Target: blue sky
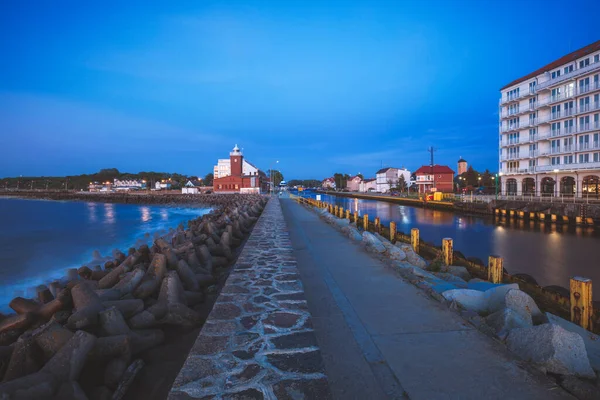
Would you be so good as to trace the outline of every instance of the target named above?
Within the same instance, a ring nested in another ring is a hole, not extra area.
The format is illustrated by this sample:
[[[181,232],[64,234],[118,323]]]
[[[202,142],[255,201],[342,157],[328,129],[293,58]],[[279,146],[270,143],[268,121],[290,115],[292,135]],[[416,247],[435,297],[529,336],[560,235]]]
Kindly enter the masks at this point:
[[[9,0],[0,2],[0,120],[0,176],[81,174],[113,167],[130,172],[152,170],[204,175],[238,143],[248,159],[266,171],[276,159],[286,178],[323,178],[336,172],[373,174],[382,165],[415,169],[429,162],[427,146],[436,146],[436,162],[453,166],[461,155],[478,169],[497,169],[498,113],[499,87],[563,55],[600,39],[595,17],[600,14],[599,1],[499,1],[272,1],[82,2]]]

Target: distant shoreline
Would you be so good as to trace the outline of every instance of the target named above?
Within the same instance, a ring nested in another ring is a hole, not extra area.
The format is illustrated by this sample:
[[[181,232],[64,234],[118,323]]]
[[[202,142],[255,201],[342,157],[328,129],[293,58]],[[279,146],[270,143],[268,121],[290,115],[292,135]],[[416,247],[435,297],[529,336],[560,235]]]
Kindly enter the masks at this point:
[[[192,207],[203,206],[216,206],[221,205],[223,199],[221,196],[212,194],[192,194],[149,192],[115,193],[99,193],[67,191],[0,191],[0,198],[13,198],[64,201],[79,201],[105,203],[136,204],[141,205],[184,205]]]

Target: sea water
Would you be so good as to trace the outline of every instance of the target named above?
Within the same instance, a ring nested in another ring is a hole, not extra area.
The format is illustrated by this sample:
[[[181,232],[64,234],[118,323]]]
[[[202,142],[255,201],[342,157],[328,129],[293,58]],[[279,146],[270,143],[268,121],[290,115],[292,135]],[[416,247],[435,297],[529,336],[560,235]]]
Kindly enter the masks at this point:
[[[62,278],[68,268],[77,268],[83,265],[102,265],[111,257],[114,250],[118,249],[127,254],[128,247],[150,244],[157,235],[162,235],[182,224],[187,228],[187,221],[198,217],[209,212],[208,208],[154,206],[105,203],[61,201],[28,200],[9,198],[0,198],[0,312],[9,311],[8,304],[14,296],[35,296],[34,286]]]

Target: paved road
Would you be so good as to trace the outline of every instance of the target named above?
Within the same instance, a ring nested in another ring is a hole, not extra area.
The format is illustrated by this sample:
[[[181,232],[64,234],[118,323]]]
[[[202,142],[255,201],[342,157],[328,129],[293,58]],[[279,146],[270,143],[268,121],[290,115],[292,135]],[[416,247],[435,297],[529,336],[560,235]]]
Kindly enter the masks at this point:
[[[395,272],[321,220],[312,212],[289,199],[282,199],[281,202],[301,276],[319,345],[321,349],[332,393],[336,399],[421,399],[425,400],[448,399],[540,399],[572,398],[542,375],[530,372],[520,366],[507,352],[503,346],[466,324],[464,320],[401,279]]]

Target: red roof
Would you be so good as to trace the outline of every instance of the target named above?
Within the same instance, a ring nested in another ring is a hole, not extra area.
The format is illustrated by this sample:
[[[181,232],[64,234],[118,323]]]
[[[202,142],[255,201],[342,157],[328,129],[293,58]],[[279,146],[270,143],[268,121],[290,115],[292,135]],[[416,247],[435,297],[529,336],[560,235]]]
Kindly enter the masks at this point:
[[[566,55],[553,62],[552,62],[537,70],[502,87],[501,90],[503,90],[507,88],[532,78],[543,73],[556,68],[560,67],[561,65],[569,63],[596,51],[600,50],[600,40]]]
[[[349,180],[353,180],[357,178],[361,179],[362,180],[358,175],[354,176],[353,176],[349,178]]]
[[[418,169],[415,173],[417,175],[422,174],[427,175],[432,173],[437,174],[454,174],[453,170],[447,166],[439,165],[434,165],[433,167],[429,166],[423,166]]]

